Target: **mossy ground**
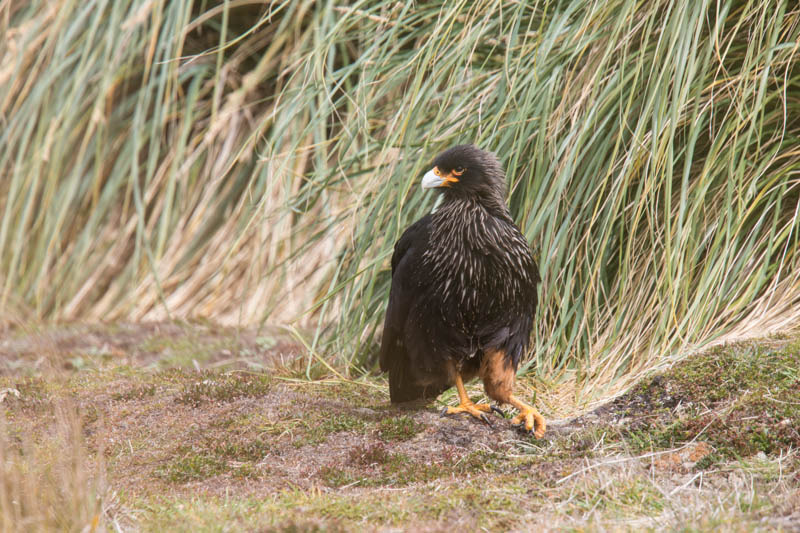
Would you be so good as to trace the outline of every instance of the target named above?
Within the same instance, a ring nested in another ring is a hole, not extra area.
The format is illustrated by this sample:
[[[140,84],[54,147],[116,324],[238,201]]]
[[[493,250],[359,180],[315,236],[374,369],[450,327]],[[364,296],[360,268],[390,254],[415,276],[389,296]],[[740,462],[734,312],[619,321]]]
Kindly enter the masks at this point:
[[[49,466],[69,458],[65,476],[85,491],[102,530],[200,530],[341,531],[391,528],[432,530],[521,529],[634,530],[647,529],[748,530],[800,528],[800,370],[800,342],[793,339],[773,339],[713,348],[646,379],[624,395],[581,417],[552,421],[546,438],[539,441],[517,432],[497,416],[492,428],[468,418],[440,418],[436,406],[405,410],[389,406],[385,382],[376,377],[347,381],[325,374],[313,383],[296,378],[307,361],[300,348],[262,336],[200,325],[159,324],[82,327],[6,337],[0,372],[0,391],[8,390],[0,406],[5,420],[1,450],[15,461],[17,478],[34,486],[58,501],[64,479],[45,475]]]
[[[733,346],[716,347],[688,359],[668,370],[642,382],[626,394],[601,409],[602,415],[616,421],[617,431],[613,438],[624,441],[637,453],[675,448],[693,442],[707,451],[695,461],[687,461],[695,471],[707,471],[717,464],[748,458],[759,454],[771,456],[800,448],[800,345],[797,341],[776,343],[764,341]]]

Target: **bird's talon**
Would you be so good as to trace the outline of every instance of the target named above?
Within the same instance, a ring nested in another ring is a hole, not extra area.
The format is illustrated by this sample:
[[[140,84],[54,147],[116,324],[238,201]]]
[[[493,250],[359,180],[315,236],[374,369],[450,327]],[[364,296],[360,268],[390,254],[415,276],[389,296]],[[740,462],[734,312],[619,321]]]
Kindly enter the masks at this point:
[[[505,418],[505,412],[501,409],[494,405],[491,406],[491,411],[495,413],[502,418]]]
[[[448,409],[449,408],[445,407],[440,411],[440,417],[445,417],[448,413]]]
[[[493,425],[486,413],[483,413],[480,418],[484,422],[490,427],[494,426]]]

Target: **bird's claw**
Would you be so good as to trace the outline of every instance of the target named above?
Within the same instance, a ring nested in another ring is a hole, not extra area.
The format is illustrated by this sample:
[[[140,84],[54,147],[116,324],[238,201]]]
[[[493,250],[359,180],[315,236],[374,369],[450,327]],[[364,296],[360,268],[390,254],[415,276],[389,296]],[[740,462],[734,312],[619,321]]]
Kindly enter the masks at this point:
[[[451,414],[468,413],[493,428],[493,423],[488,413],[494,413],[505,419],[505,412],[499,408],[493,405],[464,403],[454,407],[443,407],[440,412],[440,417],[444,417]],[[544,419],[534,411],[524,411],[511,419],[510,425],[525,435],[532,435],[538,439],[543,438],[545,431]]]
[[[501,409],[494,405],[491,406],[491,411],[493,412],[502,418],[505,418],[505,412]]]
[[[463,403],[453,407],[444,407],[440,412],[440,417],[443,417],[454,414],[467,413],[492,427],[492,422],[487,413],[493,412],[488,405],[484,404]]]
[[[513,427],[518,431],[524,435],[530,436],[529,435],[533,434],[533,429],[528,429],[526,428],[524,423],[519,423],[521,424],[512,424]]]
[[[533,435],[537,440],[543,437],[545,432],[544,421],[540,416],[538,421],[534,415],[526,413],[521,413],[511,420],[511,425],[523,434],[528,436]]]

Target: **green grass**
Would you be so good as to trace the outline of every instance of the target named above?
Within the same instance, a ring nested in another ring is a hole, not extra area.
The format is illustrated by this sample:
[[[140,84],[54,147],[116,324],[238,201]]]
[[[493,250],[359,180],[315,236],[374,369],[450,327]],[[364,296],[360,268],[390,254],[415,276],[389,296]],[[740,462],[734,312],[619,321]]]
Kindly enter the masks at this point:
[[[224,442],[206,441],[200,447],[180,446],[171,454],[171,458],[155,472],[156,476],[169,482],[181,484],[196,481],[202,481],[226,473],[235,479],[242,478],[255,478],[259,476],[259,468],[257,464],[269,454],[271,446],[268,440],[256,439],[248,441]]]
[[[215,342],[201,341],[195,338],[183,337],[177,339],[169,336],[156,336],[146,340],[139,347],[142,351],[155,353],[159,355],[158,365],[163,368],[178,366],[191,366],[194,362],[201,364],[209,360],[213,354],[222,350],[236,351],[236,345],[229,339],[219,340]]]
[[[176,483],[183,483],[193,481],[200,481],[223,473],[228,471],[226,463],[218,458],[212,456],[195,454],[191,449],[184,451],[184,455],[173,460],[159,470],[156,474],[166,480]]]
[[[197,406],[204,402],[226,402],[245,397],[262,397],[270,390],[271,378],[268,374],[261,374],[238,372],[224,374],[211,372],[200,372],[194,381],[184,384],[181,392],[175,400],[180,403]]]
[[[124,391],[117,392],[112,395],[112,399],[118,401],[139,400],[154,396],[158,390],[155,384],[147,384],[145,385],[132,387]]]
[[[434,460],[414,459],[401,452],[389,452],[382,444],[375,444],[362,448],[353,448],[350,453],[349,466],[327,465],[320,470],[319,477],[329,487],[339,487],[347,485],[356,485],[360,487],[400,487],[415,483],[426,483],[438,480],[456,480],[477,474],[501,472],[510,468],[514,463],[495,454],[480,451],[471,453],[461,458],[438,458]]]
[[[298,440],[293,443],[297,446],[319,444],[326,441],[328,436],[336,433],[349,431],[362,433],[366,431],[368,427],[368,422],[357,416],[345,413],[336,413],[335,408],[328,411],[320,413],[316,416],[310,417],[310,420],[304,420],[303,424],[306,430],[304,438]]]
[[[382,439],[389,440],[403,441],[411,439],[424,428],[408,416],[401,416],[399,417],[393,417],[382,419],[378,425],[380,435]]]

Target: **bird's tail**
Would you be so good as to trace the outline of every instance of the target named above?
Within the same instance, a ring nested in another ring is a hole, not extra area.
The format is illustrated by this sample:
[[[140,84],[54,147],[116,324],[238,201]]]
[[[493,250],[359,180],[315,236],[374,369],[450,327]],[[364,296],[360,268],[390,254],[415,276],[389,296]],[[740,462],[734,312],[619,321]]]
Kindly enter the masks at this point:
[[[391,403],[401,403],[424,400],[429,400],[434,399],[445,390],[448,386],[430,385],[422,385],[415,383],[408,369],[405,361],[400,361],[389,370],[390,399]]]

